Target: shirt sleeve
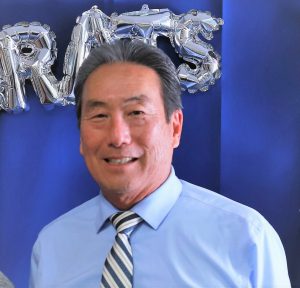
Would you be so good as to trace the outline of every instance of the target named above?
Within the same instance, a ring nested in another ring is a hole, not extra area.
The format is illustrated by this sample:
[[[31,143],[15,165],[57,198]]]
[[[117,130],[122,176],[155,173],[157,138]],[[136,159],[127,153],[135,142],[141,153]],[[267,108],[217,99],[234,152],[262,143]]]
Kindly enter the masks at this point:
[[[262,229],[257,230],[255,244],[253,248],[253,257],[252,261],[253,267],[251,278],[252,287],[262,288],[260,287],[269,288],[287,288],[291,287],[290,280],[288,275],[288,271],[286,257],[284,249],[280,239],[278,235],[271,225],[263,218],[263,224]]]
[[[40,247],[39,240],[37,240],[34,245],[33,248],[31,258],[30,281],[29,279],[29,288],[36,288],[40,287],[38,283],[39,281],[39,267],[40,251]]]

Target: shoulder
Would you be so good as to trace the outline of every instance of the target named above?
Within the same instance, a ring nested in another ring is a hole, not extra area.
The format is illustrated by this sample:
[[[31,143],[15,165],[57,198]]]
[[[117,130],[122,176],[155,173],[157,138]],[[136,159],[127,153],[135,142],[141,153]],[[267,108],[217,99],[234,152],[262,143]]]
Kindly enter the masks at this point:
[[[42,229],[39,234],[39,238],[44,237],[42,236],[48,237],[57,233],[62,233],[66,234],[66,232],[72,232],[72,230],[76,231],[81,226],[85,227],[86,230],[88,228],[93,229],[95,226],[95,219],[99,210],[99,204],[100,198],[101,197],[97,196],[72,209],[66,213],[60,216],[51,222]]]
[[[257,211],[252,208],[235,201],[215,192],[182,180],[181,179],[182,187],[181,200],[184,205],[188,205],[190,211],[191,211],[200,217],[204,214],[209,215],[210,218],[224,223],[235,225],[247,226],[250,233],[259,234],[263,230],[272,228],[266,219]]]
[[[230,259],[231,267],[236,267],[237,272],[245,271],[245,275],[253,275],[253,286],[258,287],[278,287],[279,283],[289,287],[289,281],[288,277],[285,253],[280,239],[277,233],[268,221],[257,211],[247,206],[209,190],[181,180],[182,186],[182,192],[176,204],[176,210],[173,214],[175,219],[176,226],[176,230],[180,229],[188,232],[183,235],[187,234],[193,241],[189,244],[197,243],[212,255],[220,257],[220,263],[226,259]],[[189,225],[177,225],[181,221],[181,217],[185,219],[181,223],[189,223]]]

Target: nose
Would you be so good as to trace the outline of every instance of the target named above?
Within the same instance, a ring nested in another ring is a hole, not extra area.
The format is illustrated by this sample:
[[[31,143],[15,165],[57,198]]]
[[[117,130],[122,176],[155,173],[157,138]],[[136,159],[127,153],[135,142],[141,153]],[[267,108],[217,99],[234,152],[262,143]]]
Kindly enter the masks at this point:
[[[122,116],[116,116],[111,118],[111,122],[109,134],[109,146],[118,148],[124,146],[122,145],[130,144],[131,140],[131,137],[130,128],[128,124]]]

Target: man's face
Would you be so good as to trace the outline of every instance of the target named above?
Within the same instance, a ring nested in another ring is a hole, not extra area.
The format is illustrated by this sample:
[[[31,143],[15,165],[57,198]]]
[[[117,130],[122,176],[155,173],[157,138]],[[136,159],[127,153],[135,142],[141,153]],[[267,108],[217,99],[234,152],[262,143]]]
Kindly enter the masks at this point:
[[[180,109],[173,113],[169,122],[167,124],[164,107],[159,77],[154,70],[145,66],[131,63],[116,63],[102,65],[89,75],[84,85],[82,97],[81,134],[80,151],[84,158],[88,168],[93,177],[100,186],[105,197],[118,208],[125,209],[130,207],[160,186],[166,179],[170,172],[173,150],[179,143],[182,126],[182,113]]]

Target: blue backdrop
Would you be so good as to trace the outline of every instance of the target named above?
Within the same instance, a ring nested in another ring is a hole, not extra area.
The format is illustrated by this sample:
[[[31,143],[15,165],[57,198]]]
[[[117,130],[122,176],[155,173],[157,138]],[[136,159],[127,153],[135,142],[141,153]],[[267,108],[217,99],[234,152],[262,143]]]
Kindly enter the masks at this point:
[[[179,177],[221,193],[256,209],[265,216],[278,232],[286,249],[290,274],[294,287],[300,286],[300,256],[297,246],[300,241],[299,219],[300,189],[300,97],[300,62],[299,58],[300,48],[300,2],[295,0],[250,1],[210,0],[148,0],[149,8],[168,8],[178,15],[192,8],[211,11],[213,15],[224,18],[225,24],[221,31],[216,33],[212,44],[222,56],[222,79],[206,93],[183,94],[185,119],[183,136],[180,148],[175,152],[174,165]],[[44,110],[31,86],[27,84],[26,89],[31,110],[15,115],[0,111],[0,269],[19,287],[27,287],[28,280],[31,248],[40,229],[56,217],[97,194],[98,188],[89,175],[79,153],[79,132],[77,128],[74,107],[57,107],[53,110]],[[58,58],[52,70],[57,78],[61,79],[65,52],[77,17],[95,5],[109,15],[113,12],[121,13],[140,9],[144,1],[136,0],[95,1],[65,0],[48,1],[44,0],[1,0],[0,5],[0,25],[14,24],[20,21],[39,21],[50,26],[57,36]],[[177,57],[171,47],[165,47],[175,62]]]

